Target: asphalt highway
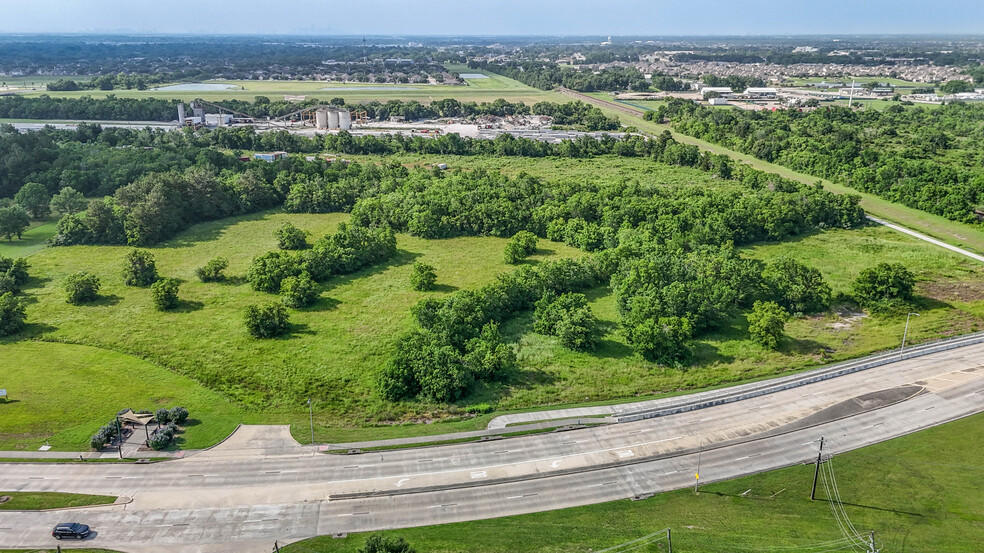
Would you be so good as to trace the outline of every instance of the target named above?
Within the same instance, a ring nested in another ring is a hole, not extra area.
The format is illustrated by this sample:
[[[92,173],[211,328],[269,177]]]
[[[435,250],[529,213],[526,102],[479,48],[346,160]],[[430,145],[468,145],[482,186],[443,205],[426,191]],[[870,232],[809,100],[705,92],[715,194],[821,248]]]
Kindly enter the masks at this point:
[[[52,512],[0,512],[0,547],[52,547],[51,526],[69,520],[90,524],[97,533],[83,545],[136,552],[188,551],[249,553],[270,551],[275,540],[282,544],[316,535],[438,524],[549,510],[626,498],[693,486],[698,447],[701,451],[701,482],[712,482],[813,460],[820,435],[826,438],[825,450],[836,454],[984,411],[984,344],[971,344],[749,399],[646,420],[477,443],[333,456],[293,442],[286,427],[243,427],[221,446],[184,459],[152,464],[0,463],[0,490],[116,494],[125,498],[117,505]]]

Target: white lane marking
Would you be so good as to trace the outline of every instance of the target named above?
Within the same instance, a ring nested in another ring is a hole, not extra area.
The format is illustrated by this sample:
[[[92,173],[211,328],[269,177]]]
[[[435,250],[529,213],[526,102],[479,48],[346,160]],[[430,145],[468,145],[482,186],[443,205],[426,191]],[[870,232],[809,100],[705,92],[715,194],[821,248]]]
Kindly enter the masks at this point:
[[[370,513],[368,512],[356,512],[354,513],[340,514],[336,516],[340,517],[355,516],[366,515]]]
[[[765,404],[767,405],[763,405],[754,407],[750,407],[749,410],[762,409],[766,408],[771,406],[771,404]]]
[[[479,478],[483,478],[487,476],[487,472],[485,471],[472,471],[470,474],[471,478],[474,479]]]
[[[680,472],[679,470],[677,470],[673,471],[664,473],[664,476],[674,474]]]
[[[440,508],[442,508],[455,506],[458,504],[454,503],[449,504],[434,505],[426,507],[429,509]]]
[[[631,435],[638,434],[644,431],[640,430],[634,430],[636,431],[629,432],[625,435]]]
[[[399,487],[400,487],[406,483],[411,479],[408,478],[404,478],[397,481],[396,486]]]
[[[511,496],[509,496],[505,499],[521,499],[527,497],[531,497],[539,495],[535,493],[529,493],[531,494],[526,494]]]
[[[560,464],[560,461],[558,460],[551,462],[550,467],[553,468],[558,468]]]
[[[593,487],[597,487],[610,485],[618,483],[615,481],[610,481],[608,482],[604,482],[599,484],[595,484],[587,486],[588,488]]]
[[[618,457],[623,458],[631,457],[635,455],[634,454],[632,450],[626,450],[624,451],[618,451],[617,453]]]
[[[933,405],[935,406],[930,406],[921,410],[922,411],[927,411],[935,408],[937,406]]]
[[[734,459],[737,461],[745,460],[754,457],[759,456],[762,454],[760,453],[755,453],[757,454],[753,454],[746,456],[741,457]]]
[[[879,423],[872,424],[864,427],[860,430],[863,430],[873,428],[879,426],[883,424],[883,422],[879,422]]]

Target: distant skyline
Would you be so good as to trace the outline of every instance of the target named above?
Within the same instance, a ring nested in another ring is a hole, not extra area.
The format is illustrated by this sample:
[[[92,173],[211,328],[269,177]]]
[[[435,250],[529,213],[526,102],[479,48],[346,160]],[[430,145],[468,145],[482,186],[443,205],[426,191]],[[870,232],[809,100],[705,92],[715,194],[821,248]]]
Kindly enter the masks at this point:
[[[499,0],[486,3],[463,0],[292,0],[277,2],[254,0],[174,0],[152,2],[145,0],[0,0],[0,33],[292,34],[306,35],[659,35],[934,34],[984,34],[984,2],[967,0],[822,0],[814,2],[766,0],[705,0],[694,2],[655,0]]]

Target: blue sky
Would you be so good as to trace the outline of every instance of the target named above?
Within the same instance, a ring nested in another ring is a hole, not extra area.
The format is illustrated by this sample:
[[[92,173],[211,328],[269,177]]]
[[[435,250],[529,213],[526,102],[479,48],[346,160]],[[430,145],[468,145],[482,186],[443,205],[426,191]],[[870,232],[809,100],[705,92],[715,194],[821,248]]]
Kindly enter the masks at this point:
[[[837,34],[909,33],[984,34],[984,1],[980,0],[631,0],[500,0],[479,2],[474,0],[211,0],[0,0],[0,32],[91,32],[267,34],[384,35],[672,35]]]

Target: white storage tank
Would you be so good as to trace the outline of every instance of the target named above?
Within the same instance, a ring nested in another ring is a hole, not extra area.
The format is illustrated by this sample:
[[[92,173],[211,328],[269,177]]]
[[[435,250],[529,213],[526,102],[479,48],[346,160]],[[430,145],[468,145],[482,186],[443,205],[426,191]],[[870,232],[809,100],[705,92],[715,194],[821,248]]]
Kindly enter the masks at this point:
[[[347,130],[351,128],[351,113],[347,110],[339,110],[339,129],[343,130]]]
[[[328,114],[327,110],[320,109],[315,112],[316,128],[320,130],[327,129],[328,127]]]
[[[327,129],[339,129],[339,115],[338,111],[334,109],[327,110]]]

